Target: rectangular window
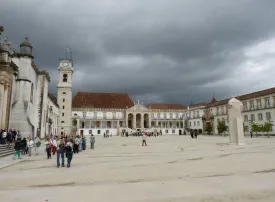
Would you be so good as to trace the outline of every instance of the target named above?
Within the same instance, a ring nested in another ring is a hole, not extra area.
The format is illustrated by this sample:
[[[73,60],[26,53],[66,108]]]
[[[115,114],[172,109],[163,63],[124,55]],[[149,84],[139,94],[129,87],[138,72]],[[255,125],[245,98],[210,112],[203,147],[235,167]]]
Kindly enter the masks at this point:
[[[62,113],[62,116],[64,116],[64,113]]]
[[[97,134],[101,134],[101,130],[97,130]]]
[[[250,110],[254,110],[254,101],[250,101]]]
[[[261,103],[261,99],[257,99],[257,109],[261,109],[262,107]]]
[[[270,107],[270,103],[269,98],[265,98],[265,108],[269,108]]]
[[[255,115],[253,114],[251,114],[251,121],[255,121]]]
[[[224,114],[224,107],[221,107],[221,114]]]
[[[61,108],[65,109],[65,106],[64,106]]]
[[[63,94],[66,94],[66,92],[63,92]]]
[[[244,115],[244,121],[248,121],[248,115]]]
[[[266,112],[266,120],[270,121],[271,119],[271,113],[270,112]]]
[[[165,130],[166,135],[168,132],[168,130]]]
[[[260,121],[264,120],[263,119],[262,113],[258,113],[258,120]]]
[[[190,121],[189,125],[192,126],[192,122]]]
[[[61,121],[61,123],[66,123],[63,121]]]
[[[175,132],[175,130],[172,130],[173,135]]]
[[[196,126],[196,121],[194,121],[194,126]]]
[[[197,126],[200,126],[200,122],[198,120],[197,122]]]
[[[243,105],[243,111],[247,111],[248,110],[247,106],[247,102],[244,102]]]
[[[216,108],[216,115],[219,115],[219,108]]]
[[[65,98],[63,98],[63,102],[65,102]]]

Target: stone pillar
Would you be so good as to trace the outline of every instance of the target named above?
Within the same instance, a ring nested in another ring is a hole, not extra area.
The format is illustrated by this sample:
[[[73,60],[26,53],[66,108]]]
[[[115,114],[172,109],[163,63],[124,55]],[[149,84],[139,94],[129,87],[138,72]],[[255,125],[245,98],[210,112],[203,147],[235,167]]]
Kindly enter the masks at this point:
[[[7,103],[8,91],[8,87],[6,84],[4,87],[3,101],[2,104],[3,102],[2,118],[1,122],[2,122],[1,124],[2,128],[6,130],[7,129],[6,126],[6,121],[7,109],[8,111],[7,107]]]
[[[2,125],[2,121],[3,117],[1,116],[3,116],[4,104],[4,84],[2,83],[0,83],[0,129],[3,129]]]
[[[128,128],[128,114],[126,112],[125,122],[126,120],[125,127],[126,128]]]
[[[141,127],[142,131],[144,128],[144,114],[142,112],[141,117],[141,125],[140,123]]]
[[[148,128],[151,128],[151,120],[152,122],[151,118],[151,114],[149,114],[148,120],[149,124],[148,122]]]
[[[133,114],[133,129],[136,129],[136,114]]]

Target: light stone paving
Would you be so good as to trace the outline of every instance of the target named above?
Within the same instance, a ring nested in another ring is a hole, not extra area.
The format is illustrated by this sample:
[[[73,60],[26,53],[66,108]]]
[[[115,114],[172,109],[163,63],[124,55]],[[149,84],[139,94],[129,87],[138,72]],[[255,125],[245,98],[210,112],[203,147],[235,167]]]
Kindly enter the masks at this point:
[[[4,202],[41,202],[45,201],[54,202],[70,201],[79,202],[85,201],[102,202],[145,202],[181,202],[185,201],[206,202],[222,202],[229,201],[246,202],[250,201],[265,202],[275,202],[275,138],[261,138],[245,139],[246,145],[242,146],[235,146],[224,144],[229,142],[229,137],[218,137],[200,136],[196,139],[192,139],[188,136],[164,136],[148,138],[148,147],[141,147],[141,138],[133,137],[126,138],[114,137],[107,139],[96,137],[96,151],[88,150],[74,156],[71,168],[55,168],[55,157],[51,160],[46,160],[46,153],[41,152],[40,156],[30,157],[25,157],[23,161],[0,170],[0,199]]]

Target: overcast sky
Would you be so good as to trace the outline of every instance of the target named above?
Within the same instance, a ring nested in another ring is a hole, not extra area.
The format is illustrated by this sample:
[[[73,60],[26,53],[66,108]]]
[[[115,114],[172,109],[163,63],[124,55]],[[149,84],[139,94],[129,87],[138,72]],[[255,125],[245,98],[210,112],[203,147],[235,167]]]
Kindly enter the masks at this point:
[[[217,99],[222,99],[232,96],[273,87],[275,82],[275,0],[270,0],[104,0],[0,0],[0,22],[5,28],[4,35],[8,36],[16,49],[27,35],[34,48],[33,52],[36,62],[40,69],[45,69],[50,72],[51,78],[50,91],[56,94],[58,60],[64,56],[64,51],[67,45],[73,49],[73,57],[75,64],[75,70],[73,82],[73,91],[102,92],[118,92],[127,93],[134,99],[146,103],[181,103],[185,104],[209,101],[214,93]]]

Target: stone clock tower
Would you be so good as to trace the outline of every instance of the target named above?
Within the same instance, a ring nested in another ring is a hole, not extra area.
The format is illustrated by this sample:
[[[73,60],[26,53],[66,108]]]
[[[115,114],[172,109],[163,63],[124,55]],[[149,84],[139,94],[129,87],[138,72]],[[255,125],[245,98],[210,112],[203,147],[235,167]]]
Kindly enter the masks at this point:
[[[73,61],[72,59],[68,59],[68,54],[69,56],[70,52],[67,48],[66,57],[66,59],[61,59],[59,65],[58,69],[59,71],[59,81],[57,87],[57,97],[59,108],[58,132],[59,135],[70,135],[71,131],[72,121],[71,122],[72,110],[72,77],[74,70],[73,65]]]

